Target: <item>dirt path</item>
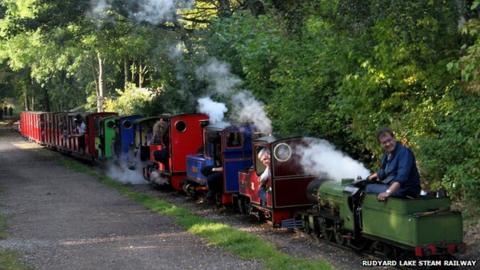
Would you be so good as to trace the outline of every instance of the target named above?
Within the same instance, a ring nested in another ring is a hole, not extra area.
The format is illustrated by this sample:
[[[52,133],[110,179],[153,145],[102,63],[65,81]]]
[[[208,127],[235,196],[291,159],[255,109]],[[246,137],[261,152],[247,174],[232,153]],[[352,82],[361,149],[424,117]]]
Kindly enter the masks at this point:
[[[0,129],[0,210],[6,216],[8,227],[8,238],[0,241],[0,248],[17,250],[24,254],[24,260],[36,269],[76,269],[250,269],[261,269],[261,265],[255,262],[241,260],[215,247],[206,245],[201,239],[186,232],[174,224],[171,219],[151,212],[122,196],[118,192],[99,183],[97,179],[82,173],[75,173],[60,165],[55,159],[57,154],[41,148],[32,143],[25,143],[18,135],[6,129]]]

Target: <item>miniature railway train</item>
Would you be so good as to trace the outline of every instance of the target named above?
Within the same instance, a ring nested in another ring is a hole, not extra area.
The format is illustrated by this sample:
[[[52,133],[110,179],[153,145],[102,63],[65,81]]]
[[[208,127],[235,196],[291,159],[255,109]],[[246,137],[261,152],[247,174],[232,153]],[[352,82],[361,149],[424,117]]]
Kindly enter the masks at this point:
[[[338,244],[348,246],[359,251],[366,250],[392,257],[419,258],[456,255],[465,251],[463,240],[463,227],[461,214],[450,209],[450,200],[444,196],[424,196],[414,199],[389,198],[386,202],[378,202],[376,195],[364,193],[366,181],[349,179],[338,181],[319,178],[304,172],[300,163],[296,147],[307,144],[309,140],[299,137],[277,139],[271,136],[263,136],[257,132],[254,126],[248,124],[225,126],[209,125],[208,116],[203,114],[160,115],[155,117],[119,116],[115,113],[89,113],[81,115],[73,113],[21,112],[19,130],[24,137],[49,148],[93,161],[115,159],[125,163],[130,168],[141,169],[145,179],[154,185],[169,184],[173,189],[191,196],[201,196],[215,189],[214,201],[218,204],[232,207],[241,213],[251,215],[270,222],[275,226],[290,228],[302,228],[305,232]],[[152,138],[155,126],[160,121],[164,124],[164,135],[160,143]],[[265,166],[260,157],[262,151],[269,153],[270,163]],[[166,159],[160,163],[155,154],[164,151]],[[260,180],[266,170],[269,176],[265,183]],[[210,184],[214,171],[219,182]]]

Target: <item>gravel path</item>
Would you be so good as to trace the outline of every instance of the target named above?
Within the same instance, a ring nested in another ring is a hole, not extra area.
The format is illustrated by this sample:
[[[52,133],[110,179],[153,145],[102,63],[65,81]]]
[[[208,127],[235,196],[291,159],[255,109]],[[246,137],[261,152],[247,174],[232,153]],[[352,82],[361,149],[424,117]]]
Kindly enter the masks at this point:
[[[55,160],[58,154],[41,148],[32,143],[26,143],[18,135],[6,129],[0,129],[0,211],[6,216],[8,227],[8,238],[0,241],[0,247],[20,251],[24,256],[25,261],[36,269],[61,270],[76,269],[257,269],[262,269],[258,262],[244,261],[215,247],[207,245],[199,238],[186,232],[178,226],[168,217],[153,213],[122,196],[118,192],[99,183],[97,179],[82,173],[73,172],[60,165]]]

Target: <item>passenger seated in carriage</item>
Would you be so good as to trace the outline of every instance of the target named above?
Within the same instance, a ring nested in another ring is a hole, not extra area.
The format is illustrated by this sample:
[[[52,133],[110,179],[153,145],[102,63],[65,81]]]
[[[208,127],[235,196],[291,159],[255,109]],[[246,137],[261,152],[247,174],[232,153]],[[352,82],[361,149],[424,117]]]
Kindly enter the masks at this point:
[[[78,114],[79,115],[76,115],[74,120],[76,128],[75,126],[75,128],[76,134],[74,135],[78,137],[79,148],[82,153],[85,151],[85,141],[86,125],[84,121],[83,120],[82,116]]]
[[[385,154],[381,161],[381,168],[366,179],[371,180],[378,179],[382,183],[375,183],[367,184],[366,189],[366,193],[374,193],[378,194],[378,200],[382,201],[386,200],[390,196],[403,198],[410,197],[419,197],[421,189],[420,184],[420,178],[416,164],[415,157],[412,151],[402,144],[396,141],[393,131],[388,128],[382,128],[377,133],[377,139],[385,151]]]

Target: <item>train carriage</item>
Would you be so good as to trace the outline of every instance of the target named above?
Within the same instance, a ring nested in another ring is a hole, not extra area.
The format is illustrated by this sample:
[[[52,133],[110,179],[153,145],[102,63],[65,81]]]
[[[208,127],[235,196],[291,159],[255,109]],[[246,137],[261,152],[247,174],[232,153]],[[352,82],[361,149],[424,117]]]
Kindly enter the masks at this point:
[[[47,112],[46,114],[45,112],[45,145],[48,147],[53,147],[54,143],[53,138],[53,118],[55,113],[51,112]]]
[[[23,136],[37,143],[41,144],[45,144],[45,123],[44,125],[45,117],[45,112],[22,112],[20,115],[21,122],[20,127],[20,131]]]

